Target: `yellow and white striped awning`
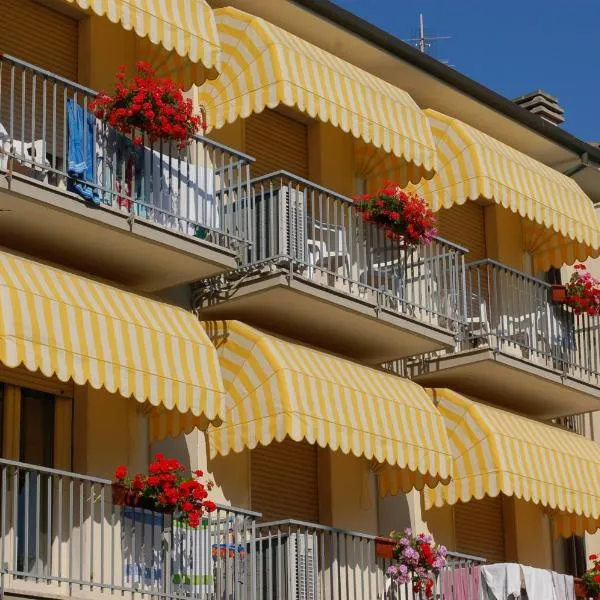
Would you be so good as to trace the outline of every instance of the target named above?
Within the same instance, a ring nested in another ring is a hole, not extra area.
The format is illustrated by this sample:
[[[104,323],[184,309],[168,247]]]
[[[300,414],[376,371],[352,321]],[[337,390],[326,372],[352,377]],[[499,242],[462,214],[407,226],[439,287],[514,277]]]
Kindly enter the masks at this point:
[[[267,334],[237,321],[205,323],[218,352],[226,389],[230,397],[227,415],[221,427],[211,428],[209,436],[211,455],[222,455],[290,438],[295,441],[306,441],[405,469],[412,487],[422,488],[450,477],[450,455],[443,419],[424,390],[413,382]]]
[[[438,172],[433,178],[418,185],[416,189],[430,204],[435,211],[468,201],[491,201],[522,216],[526,250],[533,255],[535,272],[545,271],[552,266],[558,267],[598,255],[600,248],[600,226],[591,200],[572,179],[465,123],[428,108],[424,113],[428,115],[436,146],[439,163]]]
[[[207,111],[209,127],[219,128],[238,119],[281,105],[291,107],[352,134],[356,138],[395,155],[414,167],[413,177],[415,182],[423,176],[431,176],[436,164],[434,145],[427,119],[408,93],[320,48],[262,19],[231,7],[214,10],[222,52],[222,72],[217,80],[205,83],[199,90],[199,102]]]
[[[156,429],[153,438],[161,437],[160,432],[176,434],[175,427],[200,418],[218,421],[225,413],[226,403],[218,356],[203,327],[193,315],[182,309],[134,294],[24,258],[0,251],[0,361],[10,369],[23,365],[31,371],[39,371],[47,377],[55,375],[62,381],[72,380],[79,385],[86,384],[144,402],[156,408],[153,421]]]
[[[171,75],[178,78],[185,74],[185,81],[200,84],[209,79],[216,77],[220,69],[221,63],[219,39],[213,11],[205,0],[100,0],[63,0],[86,10],[90,10],[99,16],[104,16],[114,23],[120,23],[125,30],[133,30],[142,41],[137,51],[138,59],[150,61],[158,72],[164,75]],[[157,48],[161,48],[163,52],[157,52]]]
[[[584,437],[559,428],[473,401],[447,389],[428,390],[445,419],[451,450],[454,458],[453,478],[449,483],[424,492],[425,508],[437,507],[502,494],[541,504],[552,512],[554,518],[559,518],[561,513],[572,519],[573,527],[579,522],[600,519],[600,446]],[[573,530],[565,533],[564,522],[562,532],[566,535],[573,535]]]

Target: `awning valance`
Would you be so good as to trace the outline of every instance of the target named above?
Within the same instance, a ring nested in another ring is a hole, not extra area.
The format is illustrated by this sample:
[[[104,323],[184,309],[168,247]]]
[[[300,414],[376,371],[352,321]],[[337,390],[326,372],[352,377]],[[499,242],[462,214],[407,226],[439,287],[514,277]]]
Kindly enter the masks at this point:
[[[39,371],[46,376],[56,375],[61,381],[73,380],[78,385],[86,384],[144,402],[156,408],[154,422],[165,431],[172,431],[173,425],[197,419],[218,420],[225,414],[225,396],[217,354],[203,327],[191,313],[170,305],[149,299],[73,274],[4,252],[0,250],[0,361],[11,369],[22,364],[31,371]],[[172,425],[163,423],[174,419]]]
[[[586,519],[600,519],[600,446],[584,437],[559,428],[473,401],[447,389],[428,390],[445,420],[451,449],[454,458],[453,477],[449,483],[424,492],[425,508],[454,504],[501,494],[512,496],[541,505],[552,511],[554,518],[560,518],[560,512],[573,518],[573,524]]]
[[[209,127],[219,128],[238,119],[281,105],[292,107],[341,129],[418,167],[414,178],[416,182],[423,176],[431,176],[435,166],[435,152],[427,119],[408,93],[320,48],[262,19],[231,7],[214,10],[222,52],[222,72],[217,80],[208,82],[199,89],[199,102],[206,108]]]
[[[416,190],[425,197],[435,211],[468,201],[484,200],[498,204],[524,217],[523,226],[526,250],[533,255],[535,272],[544,271],[553,266],[557,267],[598,255],[600,248],[600,226],[591,200],[574,180],[463,122],[428,108],[425,112],[429,117],[438,157],[438,172],[433,178],[418,185]]]
[[[201,84],[208,78],[214,78],[220,70],[221,61],[218,35],[213,11],[205,0],[171,0],[167,2],[154,0],[62,0],[71,4],[75,4],[85,10],[90,10],[99,16],[104,16],[114,23],[120,23],[125,30],[133,30],[143,41],[141,47],[137,53],[139,59],[145,59],[152,63],[159,73],[172,75],[178,82],[183,75],[185,82]],[[163,52],[157,53],[159,47]]]
[[[210,447],[212,455],[237,452],[289,438],[295,441],[305,440],[310,443],[399,467],[408,472],[413,487],[421,488],[449,478],[450,472],[450,456],[443,420],[424,389],[410,381],[267,334],[237,321],[205,323],[218,352],[226,389],[230,397],[227,415],[222,426],[210,429]]]

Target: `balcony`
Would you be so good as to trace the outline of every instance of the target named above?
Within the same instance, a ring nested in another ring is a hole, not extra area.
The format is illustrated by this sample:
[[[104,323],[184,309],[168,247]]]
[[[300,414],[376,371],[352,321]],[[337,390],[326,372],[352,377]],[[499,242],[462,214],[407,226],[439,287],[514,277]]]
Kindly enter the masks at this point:
[[[94,598],[121,597],[152,597],[179,600],[261,600],[309,598],[324,600],[378,600],[389,586],[385,573],[391,549],[391,541],[363,534],[294,521],[257,524],[258,514],[222,506],[195,531],[179,525],[174,516],[145,510],[113,506],[111,481],[0,459],[0,574],[3,578],[3,594],[11,596]],[[481,560],[450,553],[449,566],[443,570],[436,584],[440,599],[451,600],[457,598],[451,583],[458,570],[462,583],[473,583],[472,570]],[[411,590],[394,590],[406,599],[418,600]]]
[[[567,305],[552,303],[550,295],[550,284],[490,260],[467,264],[464,298],[467,316],[465,332],[454,353],[430,355],[408,365],[408,372],[421,384],[438,387],[448,386],[462,393],[542,419],[561,417],[600,409],[600,318],[577,314]]]
[[[250,158],[198,135],[183,152],[168,142],[134,147],[130,138],[117,133],[88,113],[88,106],[96,92],[16,59],[0,55],[0,235],[2,245],[145,291],[157,291],[234,268],[247,236],[232,212],[226,213],[226,205],[248,187]],[[82,148],[83,172],[71,169],[77,146]]]
[[[387,239],[381,230],[362,221],[350,199],[286,172],[277,172],[250,181],[250,194],[239,198],[228,208],[250,234],[248,250],[239,269],[198,282],[194,288],[195,303],[203,319],[239,319],[266,329],[372,364],[454,346],[461,321],[458,290],[462,279],[465,250],[441,239],[435,239],[431,245],[408,250]]]

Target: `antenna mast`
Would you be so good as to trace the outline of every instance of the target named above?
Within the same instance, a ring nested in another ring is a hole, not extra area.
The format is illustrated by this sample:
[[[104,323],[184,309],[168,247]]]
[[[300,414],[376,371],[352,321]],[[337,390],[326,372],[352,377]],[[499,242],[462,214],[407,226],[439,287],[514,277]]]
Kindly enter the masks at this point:
[[[450,36],[440,36],[428,37],[425,31],[424,18],[423,13],[420,13],[419,18],[419,30],[417,38],[412,38],[406,41],[414,43],[418,50],[423,53],[428,53],[428,50],[432,47],[432,42],[440,40],[452,39]]]

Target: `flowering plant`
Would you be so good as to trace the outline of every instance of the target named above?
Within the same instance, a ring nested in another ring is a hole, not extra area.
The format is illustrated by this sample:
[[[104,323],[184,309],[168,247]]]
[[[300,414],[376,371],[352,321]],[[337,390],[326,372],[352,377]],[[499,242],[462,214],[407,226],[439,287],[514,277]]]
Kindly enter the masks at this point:
[[[414,593],[424,592],[426,598],[432,598],[435,578],[446,564],[447,549],[441,545],[436,545],[431,535],[423,534],[414,535],[411,529],[406,529],[403,535],[392,531],[391,536],[396,542],[394,549],[394,556],[396,563],[391,565],[387,570],[387,574],[395,584],[402,585],[412,583]]]
[[[148,474],[137,474],[132,477],[128,476],[128,472],[126,466],[118,466],[115,472],[116,485],[125,491],[121,502],[126,505],[135,506],[143,503],[159,509],[176,511],[183,522],[194,528],[200,525],[202,515],[206,512],[213,512],[216,508],[216,504],[208,499],[208,492],[214,487],[212,482],[203,483],[201,479],[204,475],[202,471],[197,470],[190,475],[185,467],[175,459],[167,459],[161,454],[156,454],[153,461],[149,466]]]
[[[151,143],[159,139],[178,142],[178,146],[181,150],[200,129],[206,129],[206,122],[202,116],[194,114],[192,100],[184,98],[182,90],[169,78],[157,78],[152,68],[148,63],[141,61],[137,63],[137,74],[129,83],[125,82],[126,66],[122,65],[116,75],[115,94],[111,96],[101,91],[89,105],[97,118],[101,119],[124,134],[135,134],[135,129],[146,133]],[[135,136],[132,141],[136,144],[142,144],[143,140],[142,136]]]
[[[583,574],[582,578],[586,586],[588,595],[595,598],[600,592],[600,559],[596,554],[591,554],[588,559],[593,562],[593,566]]]
[[[360,196],[354,199],[356,210],[360,212],[364,221],[372,223],[384,230],[387,238],[400,241],[406,246],[416,245],[421,243],[428,244],[437,233],[435,226],[436,220],[431,210],[423,199],[413,193],[406,192],[397,184],[386,182],[383,187],[374,194]]]
[[[596,316],[600,315],[600,280],[592,275],[587,269],[584,264],[575,264],[575,270],[566,286],[566,303],[571,306],[576,314],[586,313],[592,316]]]

